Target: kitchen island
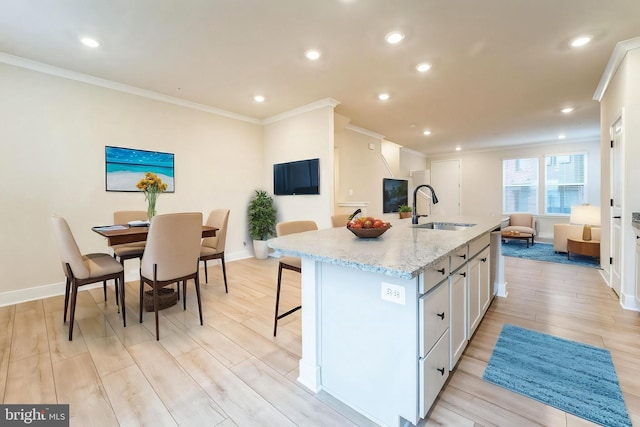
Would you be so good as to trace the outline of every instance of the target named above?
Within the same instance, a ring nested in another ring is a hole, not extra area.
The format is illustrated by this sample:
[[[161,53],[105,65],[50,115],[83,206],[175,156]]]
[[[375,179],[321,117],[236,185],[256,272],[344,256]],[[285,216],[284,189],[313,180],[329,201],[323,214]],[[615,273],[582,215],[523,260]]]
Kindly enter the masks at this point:
[[[455,230],[427,229],[412,225],[410,219],[394,221],[390,230],[376,239],[359,239],[344,227],[293,234],[270,240],[268,244],[280,254],[302,257],[302,357],[299,368],[299,381],[313,391],[324,390],[380,425],[395,426],[415,424],[426,415],[486,310],[496,290],[492,284],[491,247],[499,243],[499,233],[491,240],[491,232],[500,229],[502,217],[428,217],[423,223],[442,222],[460,224]]]

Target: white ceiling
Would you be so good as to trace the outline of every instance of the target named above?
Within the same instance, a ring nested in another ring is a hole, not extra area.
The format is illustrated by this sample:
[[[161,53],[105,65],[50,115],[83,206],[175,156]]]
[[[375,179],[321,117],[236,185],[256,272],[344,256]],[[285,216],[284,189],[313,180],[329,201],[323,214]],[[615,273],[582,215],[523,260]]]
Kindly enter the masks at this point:
[[[640,0],[188,0],[0,0],[0,52],[176,97],[250,117],[264,119],[327,97],[340,101],[335,111],[351,119],[350,124],[385,136],[387,140],[426,154],[450,152],[457,146],[467,150],[522,144],[557,142],[559,134],[566,134],[565,142],[599,139],[599,104],[592,98],[616,42],[640,36]],[[593,35],[593,42],[581,48],[569,48],[568,41],[581,34]],[[383,40],[386,33],[399,29],[407,35],[399,45],[389,45]],[[94,36],[102,45],[93,50],[80,44],[79,36]],[[310,48],[321,49],[322,57],[316,62],[307,61],[303,53]],[[422,76],[412,68],[422,60],[432,63],[432,69]],[[384,103],[377,99],[378,92],[388,92],[392,97]],[[576,107],[569,116],[559,113],[564,106]],[[261,105],[252,100],[256,93],[267,97]],[[427,128],[434,132],[428,138],[421,133]]]

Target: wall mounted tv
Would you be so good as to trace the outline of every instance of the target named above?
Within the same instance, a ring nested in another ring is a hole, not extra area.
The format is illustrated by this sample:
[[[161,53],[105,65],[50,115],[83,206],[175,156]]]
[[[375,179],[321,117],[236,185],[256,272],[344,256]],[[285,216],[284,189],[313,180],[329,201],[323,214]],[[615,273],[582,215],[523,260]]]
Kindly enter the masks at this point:
[[[398,208],[402,204],[408,205],[408,180],[399,179],[383,178],[383,213],[389,213],[398,212]]]
[[[319,189],[319,158],[276,164],[273,167],[274,191],[274,195],[315,195],[320,194]]]
[[[166,192],[175,192],[174,169],[174,154],[161,152],[118,147],[106,146],[105,153],[106,191],[133,192],[137,192],[141,191],[135,187],[139,180],[144,177],[146,172],[152,172],[158,175],[168,187]]]

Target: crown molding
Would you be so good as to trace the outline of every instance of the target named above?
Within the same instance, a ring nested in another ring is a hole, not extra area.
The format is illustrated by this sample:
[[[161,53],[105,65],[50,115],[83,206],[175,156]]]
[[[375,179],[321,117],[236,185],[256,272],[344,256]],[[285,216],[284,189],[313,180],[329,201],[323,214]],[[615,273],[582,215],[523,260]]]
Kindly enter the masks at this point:
[[[623,60],[627,52],[640,47],[640,37],[626,40],[617,43],[615,47],[599,83],[592,99],[596,101],[600,102],[605,93],[619,66]]]
[[[0,52],[0,62],[19,67],[55,76],[110,89],[180,106],[189,108],[225,117],[254,124],[262,124],[262,120],[255,118],[239,114],[197,103],[128,85],[57,67],[2,52]]]
[[[381,140],[385,138],[385,136],[368,130],[360,127],[349,124],[345,126],[345,130],[346,129],[362,134],[378,139],[382,139]]]
[[[329,98],[325,98],[320,100],[304,105],[282,113],[272,116],[266,118],[260,122],[264,125],[271,124],[292,117],[322,108],[327,107],[334,108],[341,103],[335,99]]]
[[[428,157],[425,153],[416,151],[412,149],[411,149],[401,146],[400,151],[402,151],[415,156],[426,158]]]

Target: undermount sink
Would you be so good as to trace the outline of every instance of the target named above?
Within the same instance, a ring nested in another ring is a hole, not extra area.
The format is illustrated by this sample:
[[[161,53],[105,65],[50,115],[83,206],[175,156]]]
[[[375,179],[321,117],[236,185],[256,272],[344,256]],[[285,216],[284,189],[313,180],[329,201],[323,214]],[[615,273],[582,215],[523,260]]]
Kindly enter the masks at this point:
[[[475,226],[476,224],[457,223],[439,222],[431,222],[412,226],[415,228],[441,230],[460,231]]]

